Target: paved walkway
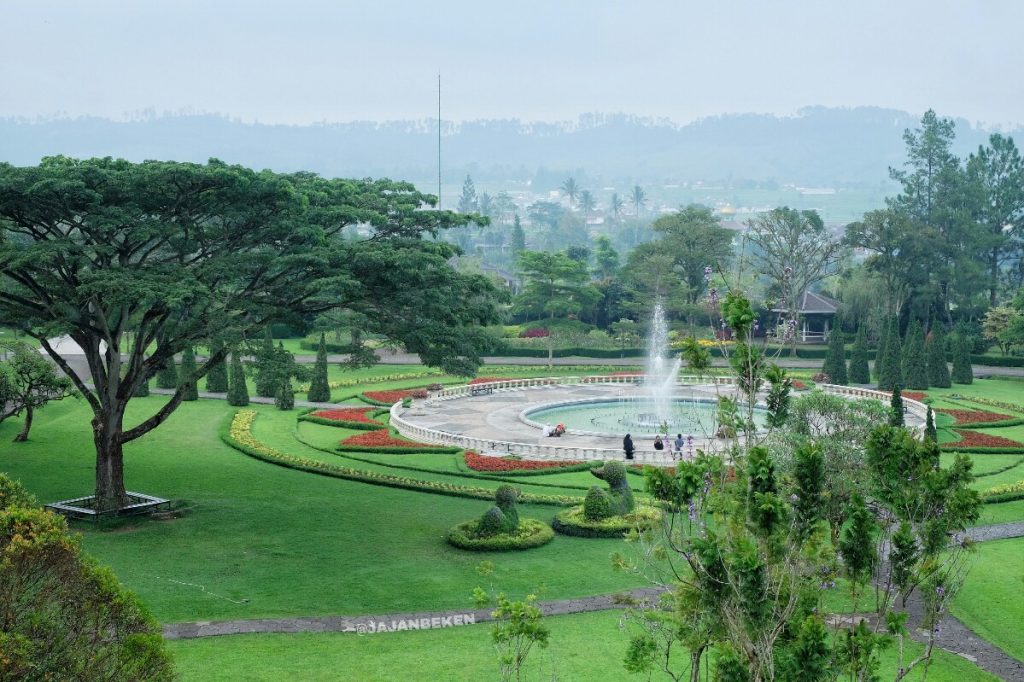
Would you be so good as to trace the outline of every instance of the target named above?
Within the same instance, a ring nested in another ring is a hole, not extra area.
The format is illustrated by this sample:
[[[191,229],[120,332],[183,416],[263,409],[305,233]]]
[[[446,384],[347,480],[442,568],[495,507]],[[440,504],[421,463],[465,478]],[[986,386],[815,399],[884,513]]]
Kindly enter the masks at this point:
[[[335,616],[188,622],[165,624],[163,631],[166,639],[187,639],[215,636],[264,633],[336,633],[376,634],[417,629],[435,629],[468,625],[492,621],[491,609],[431,611],[358,616]],[[1024,680],[1024,664],[982,638],[953,616],[947,614],[943,619],[937,640],[937,646],[965,658],[981,668],[1005,680]],[[572,599],[545,601],[538,604],[545,615],[564,615],[624,608],[626,602],[637,602],[653,607],[662,590],[658,588],[643,588],[620,593]],[[1024,536],[1024,521],[971,528],[967,535],[978,542],[1019,537]],[[920,642],[927,642],[927,633],[919,629],[922,613],[921,601],[916,592],[906,607],[910,617],[911,637]]]

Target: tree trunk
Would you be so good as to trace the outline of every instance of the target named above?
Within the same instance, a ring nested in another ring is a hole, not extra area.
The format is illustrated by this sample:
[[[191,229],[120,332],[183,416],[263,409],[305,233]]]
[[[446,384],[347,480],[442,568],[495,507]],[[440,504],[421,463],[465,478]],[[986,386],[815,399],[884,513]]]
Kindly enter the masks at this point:
[[[24,442],[28,440],[29,434],[33,419],[33,408],[31,404],[26,406],[26,410],[24,422],[21,432],[16,435],[13,442]]]
[[[122,414],[97,416],[93,420],[94,440],[96,451],[96,484],[94,505],[96,509],[104,511],[120,508],[126,504],[127,498],[123,477],[123,448],[120,438]]]
[[[999,263],[998,257],[999,253],[998,247],[993,247],[990,257],[990,275],[991,279],[990,286],[990,295],[989,299],[990,307],[996,307],[998,285]]]

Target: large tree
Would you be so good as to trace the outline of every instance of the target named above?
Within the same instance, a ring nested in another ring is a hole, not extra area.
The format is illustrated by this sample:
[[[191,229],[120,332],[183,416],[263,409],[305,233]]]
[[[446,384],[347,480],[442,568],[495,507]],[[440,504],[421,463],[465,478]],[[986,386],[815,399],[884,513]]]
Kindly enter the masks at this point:
[[[33,421],[34,411],[52,400],[60,400],[74,394],[74,389],[70,380],[55,370],[54,366],[33,349],[21,342],[0,343],[0,355],[6,356],[6,361],[0,363],[0,423],[9,417],[24,414],[22,429],[14,438],[15,442],[27,442]]]
[[[772,292],[781,299],[784,305],[778,307],[787,311],[790,320],[795,320],[798,312],[799,300],[806,290],[833,272],[841,257],[843,249],[842,244],[828,233],[818,213],[812,210],[802,211],[784,207],[774,209],[748,222],[750,240],[757,248],[762,271],[770,279]]]
[[[652,230],[665,235],[659,244],[661,249],[672,257],[688,288],[688,302],[696,303],[703,294],[707,284],[704,270],[708,265],[719,271],[727,268],[733,256],[731,232],[721,226],[719,217],[708,207],[691,203],[674,214],[660,217],[652,225]]]
[[[302,316],[341,306],[367,315],[368,330],[398,340],[428,363],[458,373],[472,372],[490,341],[474,324],[494,319],[494,288],[483,276],[458,273],[447,262],[457,252],[451,244],[421,239],[423,235],[484,218],[421,209],[437,201],[406,184],[387,180],[327,180],[310,173],[280,174],[254,171],[212,160],[206,165],[153,161],[136,164],[121,160],[53,157],[32,168],[0,164],[0,313],[27,331],[68,375],[91,408],[96,461],[95,505],[102,510],[120,507],[126,500],[122,447],[162,424],[182,402],[181,388],[154,413],[131,426],[125,424],[126,409],[137,387],[188,346],[206,344],[214,336],[234,342],[256,336],[271,321],[298,321]],[[88,369],[71,366],[47,340],[55,334],[67,334],[82,348]],[[200,378],[226,357],[226,345],[212,353],[193,378]],[[349,226],[361,226],[362,237],[344,233]]]
[[[517,301],[517,306],[521,311],[547,316],[550,320],[580,313],[596,304],[601,295],[591,284],[587,264],[571,258],[563,252],[558,253],[523,251],[518,258],[518,269],[524,279],[524,288]]]

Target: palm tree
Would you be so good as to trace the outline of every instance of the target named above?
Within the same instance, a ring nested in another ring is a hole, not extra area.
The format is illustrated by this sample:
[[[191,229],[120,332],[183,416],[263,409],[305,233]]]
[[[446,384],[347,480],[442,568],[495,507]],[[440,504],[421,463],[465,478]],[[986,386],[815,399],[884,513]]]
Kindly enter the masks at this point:
[[[579,188],[574,178],[570,177],[562,184],[561,189],[569,198],[569,208],[572,210],[579,192]]]
[[[616,193],[613,193],[610,200],[610,209],[613,219],[617,221],[621,219],[625,203],[623,199]]]
[[[632,191],[631,200],[635,208],[635,215],[638,219],[640,207],[646,203],[646,194],[640,185],[635,185]]]
[[[590,213],[596,209],[597,203],[592,193],[588,190],[583,190],[580,194],[580,202],[579,200],[580,207],[584,214],[584,224],[586,225]]]

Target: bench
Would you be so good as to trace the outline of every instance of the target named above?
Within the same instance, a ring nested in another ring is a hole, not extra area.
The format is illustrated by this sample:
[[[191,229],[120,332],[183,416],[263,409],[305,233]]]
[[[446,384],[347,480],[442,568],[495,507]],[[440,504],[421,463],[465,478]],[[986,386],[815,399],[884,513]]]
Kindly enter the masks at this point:
[[[475,396],[491,394],[493,391],[492,387],[488,385],[476,385],[470,387],[470,395]]]

